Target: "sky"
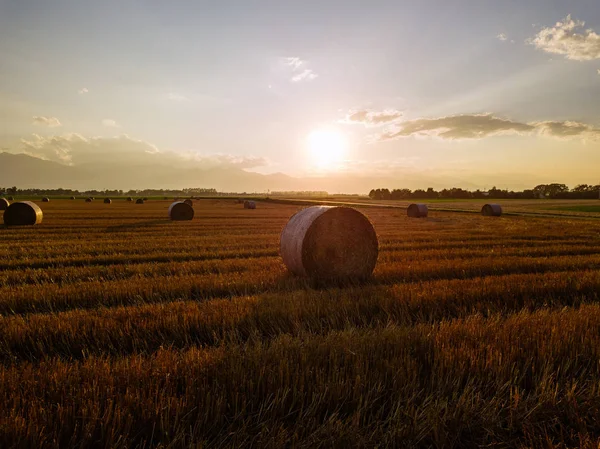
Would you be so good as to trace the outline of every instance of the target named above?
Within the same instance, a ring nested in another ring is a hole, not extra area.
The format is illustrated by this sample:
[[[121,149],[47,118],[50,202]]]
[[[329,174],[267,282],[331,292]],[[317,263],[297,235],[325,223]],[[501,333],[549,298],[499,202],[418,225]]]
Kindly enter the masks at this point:
[[[398,180],[388,188],[406,187],[405,178],[415,188],[435,176],[455,186],[521,188],[552,182],[600,183],[600,9],[598,0],[500,0],[343,1],[221,0],[217,2],[194,0],[0,0],[0,149],[13,153],[24,153],[69,165],[93,162],[104,154],[117,161],[139,159],[159,153],[161,163],[232,167],[265,174],[278,173],[314,179],[315,190],[320,189],[319,179],[347,179],[350,190],[354,179],[364,177]]]

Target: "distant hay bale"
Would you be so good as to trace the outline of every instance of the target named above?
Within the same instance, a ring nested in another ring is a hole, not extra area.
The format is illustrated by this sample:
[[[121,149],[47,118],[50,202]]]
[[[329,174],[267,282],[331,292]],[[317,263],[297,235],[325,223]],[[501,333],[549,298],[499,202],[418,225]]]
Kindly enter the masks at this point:
[[[412,204],[408,207],[407,212],[407,216],[413,218],[426,218],[428,215],[428,208],[426,204]]]
[[[8,200],[4,198],[0,198],[0,210],[3,211],[7,209],[10,205],[10,203]]]
[[[193,207],[193,203],[192,199],[187,199],[183,201],[186,205],[187,203],[188,205]]]
[[[294,274],[320,280],[362,280],[371,276],[378,258],[378,238],[371,222],[358,210],[346,207],[314,206],[301,210],[292,216],[281,234],[280,253],[287,268]]]
[[[132,197],[128,197],[127,200],[129,202],[133,202],[133,198]]]
[[[14,197],[13,196],[9,196],[7,199],[10,201],[14,201]]]
[[[93,199],[92,197],[87,197],[89,198],[86,198],[85,202],[90,203],[94,200]]]
[[[256,205],[255,201],[251,201],[247,200],[243,202],[245,210],[246,209],[256,209]]]
[[[33,225],[42,223],[43,215],[42,210],[35,203],[28,201],[12,203],[4,212],[4,224],[9,226],[26,225]]]
[[[47,197],[43,197],[42,200],[42,202],[50,202],[50,199]]]
[[[109,198],[105,198],[104,200],[104,204],[111,204],[112,202],[113,201]]]
[[[70,198],[71,200],[75,200],[77,198],[75,196],[71,196]]]
[[[502,215],[502,207],[498,204],[486,204],[482,207],[481,214],[485,216],[494,216],[498,217]]]
[[[168,210],[168,214],[170,219],[176,221],[192,220],[194,217],[194,210],[191,205],[184,201],[175,202],[170,205]]]
[[[144,204],[144,200],[140,198],[138,199],[137,199],[135,203],[138,204]]]

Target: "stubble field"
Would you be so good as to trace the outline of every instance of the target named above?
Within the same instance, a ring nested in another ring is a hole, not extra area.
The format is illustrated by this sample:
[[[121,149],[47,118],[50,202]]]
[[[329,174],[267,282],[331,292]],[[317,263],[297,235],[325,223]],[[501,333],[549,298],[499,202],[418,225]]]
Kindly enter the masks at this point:
[[[195,201],[196,216],[192,222],[171,222],[166,218],[169,201],[150,201],[139,206],[119,199],[111,203],[58,200],[41,204],[45,221],[37,227],[0,228],[0,448],[274,447],[596,447],[600,433],[600,220],[589,217],[511,216],[488,218],[472,213],[432,212],[429,219],[409,219],[401,209],[363,208],[379,235],[380,256],[372,281],[361,285],[317,286],[288,274],[278,254],[280,231],[299,206],[261,203],[252,211],[230,200]]]

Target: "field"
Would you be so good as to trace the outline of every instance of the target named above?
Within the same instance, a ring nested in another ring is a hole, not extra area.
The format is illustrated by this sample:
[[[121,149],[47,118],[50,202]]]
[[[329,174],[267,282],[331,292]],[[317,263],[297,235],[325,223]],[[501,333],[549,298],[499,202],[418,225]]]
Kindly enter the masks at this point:
[[[378,264],[371,282],[352,285],[316,285],[288,274],[278,255],[280,231],[299,205],[259,203],[257,210],[247,210],[230,200],[206,200],[195,201],[196,216],[192,222],[169,222],[166,217],[169,201],[152,200],[141,206],[117,199],[110,205],[63,200],[41,203],[45,221],[37,227],[0,228],[0,448],[299,447],[549,447],[598,447],[600,433],[600,215],[582,211],[554,210],[565,216],[517,214],[529,205],[515,205],[515,214],[491,219],[475,214],[433,210],[428,219],[407,219],[404,209],[360,208],[375,225],[381,247]],[[466,210],[480,209],[480,203],[470,204]]]

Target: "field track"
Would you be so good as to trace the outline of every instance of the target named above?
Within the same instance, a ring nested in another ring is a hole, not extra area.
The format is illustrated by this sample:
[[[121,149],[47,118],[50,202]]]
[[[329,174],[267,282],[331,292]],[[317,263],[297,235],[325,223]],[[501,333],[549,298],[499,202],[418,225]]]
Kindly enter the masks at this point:
[[[564,217],[521,213],[495,218],[433,209],[429,219],[408,219],[402,209],[365,207],[360,209],[374,224],[380,243],[379,260],[372,281],[359,285],[316,285],[288,274],[278,254],[280,231],[299,205],[258,202],[255,211],[229,200],[195,200],[195,219],[187,223],[167,220],[168,201],[153,200],[137,205],[119,199],[108,205],[97,199],[92,204],[79,200],[54,200],[44,204],[42,225],[0,229],[0,448],[323,447],[597,447],[600,434],[600,224],[595,215],[564,212]],[[465,208],[476,211],[480,202]]]

